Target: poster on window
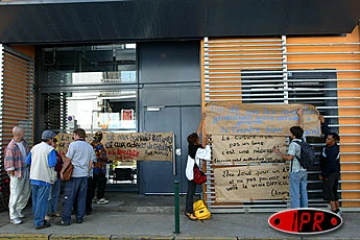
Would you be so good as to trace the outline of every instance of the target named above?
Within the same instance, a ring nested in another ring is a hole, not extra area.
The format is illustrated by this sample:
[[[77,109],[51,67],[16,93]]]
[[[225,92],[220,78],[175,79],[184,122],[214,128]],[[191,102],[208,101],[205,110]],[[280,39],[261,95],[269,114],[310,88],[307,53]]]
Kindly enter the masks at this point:
[[[103,138],[101,142],[106,150],[108,159],[115,161],[131,161],[135,160],[140,161],[173,161],[173,150],[174,146],[173,137],[173,133],[103,133]],[[57,150],[63,158],[66,156],[67,150],[72,140],[73,134],[66,134],[60,133],[57,135],[58,141],[58,145]],[[94,140],[89,135],[86,141],[90,143]]]

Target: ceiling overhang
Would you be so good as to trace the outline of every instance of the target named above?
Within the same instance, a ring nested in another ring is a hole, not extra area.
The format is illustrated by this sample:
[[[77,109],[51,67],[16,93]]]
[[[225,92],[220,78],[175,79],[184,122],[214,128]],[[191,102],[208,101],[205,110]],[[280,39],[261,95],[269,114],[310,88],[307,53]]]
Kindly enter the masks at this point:
[[[17,44],[60,44],[83,43],[89,44],[96,43],[152,41],[156,40],[197,39],[205,37],[244,37],[291,35],[327,35],[342,34],[351,32],[360,19],[360,0],[143,0],[107,1],[50,1],[0,2],[0,43]]]

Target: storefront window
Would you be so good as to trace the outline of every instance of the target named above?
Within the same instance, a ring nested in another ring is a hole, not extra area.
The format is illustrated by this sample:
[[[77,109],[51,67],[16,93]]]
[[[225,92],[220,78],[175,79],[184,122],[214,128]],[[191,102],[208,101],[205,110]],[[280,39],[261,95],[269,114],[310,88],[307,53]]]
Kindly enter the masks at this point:
[[[60,133],[71,134],[74,129],[83,127],[89,136],[87,141],[91,142],[93,134],[101,130],[104,134],[111,133],[137,132],[137,94],[138,90],[136,66],[136,44],[120,44],[118,45],[110,45],[56,48],[44,48],[42,52],[43,60],[43,76],[40,81],[42,112],[40,122],[42,122],[45,129],[51,129]],[[107,166],[107,184],[137,184],[137,166],[136,161],[124,161],[115,157],[109,152],[110,162]]]

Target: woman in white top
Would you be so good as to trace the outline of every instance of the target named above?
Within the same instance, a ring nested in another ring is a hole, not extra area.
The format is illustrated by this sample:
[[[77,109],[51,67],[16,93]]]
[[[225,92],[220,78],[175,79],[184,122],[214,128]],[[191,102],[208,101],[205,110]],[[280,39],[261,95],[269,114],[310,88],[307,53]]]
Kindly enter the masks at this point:
[[[200,132],[202,123],[204,119],[205,115],[204,114],[198,128],[198,131],[190,134],[187,138],[188,144],[188,157],[186,169],[186,176],[188,180],[188,188],[186,200],[186,204],[185,215],[191,220],[197,220],[194,214],[193,205],[193,197],[195,193],[196,189],[196,185],[194,181],[193,167],[195,163],[200,167],[200,159],[211,160],[211,152],[209,144],[205,147],[200,143],[199,132]]]

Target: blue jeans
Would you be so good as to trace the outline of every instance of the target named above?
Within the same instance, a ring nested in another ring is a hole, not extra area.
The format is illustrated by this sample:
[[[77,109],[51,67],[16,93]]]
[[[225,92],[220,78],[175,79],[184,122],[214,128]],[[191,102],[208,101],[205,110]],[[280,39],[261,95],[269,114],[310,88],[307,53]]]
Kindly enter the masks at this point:
[[[85,215],[86,202],[87,186],[88,177],[81,177],[75,178],[74,176],[71,180],[67,181],[65,181],[64,194],[64,204],[62,212],[62,220],[66,223],[70,223],[71,221],[71,215],[74,203],[75,198],[77,195],[77,202],[75,203],[77,206],[76,220],[81,220]]]
[[[43,225],[44,225],[44,220],[47,213],[48,208],[48,204],[50,193],[51,185],[49,186],[32,185],[32,205],[34,217],[34,223],[35,227],[39,227]]]
[[[290,172],[290,192],[291,208],[300,208],[300,207],[304,208],[308,207],[308,203],[307,184],[307,171],[299,171],[297,172]]]
[[[57,211],[58,200],[60,192],[61,183],[61,179],[59,177],[54,184],[53,184],[51,188],[51,192],[49,202],[48,212],[51,213],[56,213]]]

